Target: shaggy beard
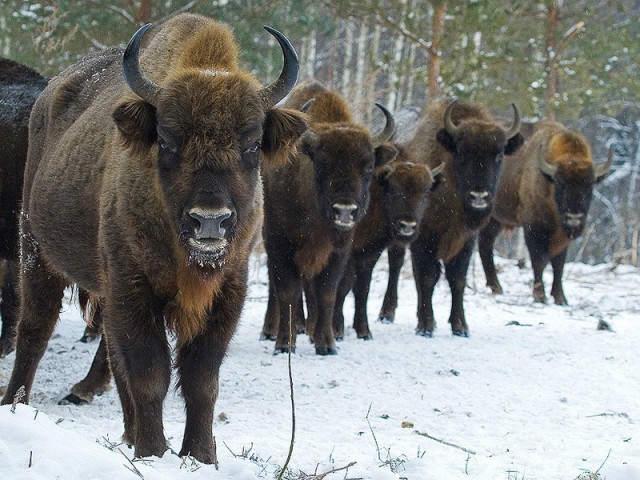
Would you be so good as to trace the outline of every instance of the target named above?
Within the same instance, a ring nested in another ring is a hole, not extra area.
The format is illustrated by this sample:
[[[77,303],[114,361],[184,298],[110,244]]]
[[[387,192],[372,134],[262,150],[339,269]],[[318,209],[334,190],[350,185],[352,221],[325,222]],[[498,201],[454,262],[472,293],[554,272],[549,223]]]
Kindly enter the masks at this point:
[[[226,264],[228,249],[228,245],[223,248],[212,252],[189,248],[188,264],[192,266],[197,266],[203,268],[209,267],[210,268],[221,268]]]

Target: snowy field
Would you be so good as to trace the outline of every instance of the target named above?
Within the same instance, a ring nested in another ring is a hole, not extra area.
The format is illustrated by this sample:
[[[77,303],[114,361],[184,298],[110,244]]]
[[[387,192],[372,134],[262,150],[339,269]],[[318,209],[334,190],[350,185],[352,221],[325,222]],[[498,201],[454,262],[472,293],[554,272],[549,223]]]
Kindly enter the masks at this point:
[[[572,480],[579,477],[612,480],[640,480],[640,270],[627,266],[567,264],[565,290],[570,307],[532,304],[530,268],[519,270],[513,261],[497,259],[506,293],[494,298],[485,287],[479,259],[475,257],[469,272],[465,304],[471,335],[469,339],[452,338],[447,321],[450,304],[449,288],[442,279],[435,292],[435,311],[439,326],[431,340],[414,335],[416,293],[406,264],[400,284],[400,305],[395,325],[375,323],[386,283],[386,260],[381,261],[374,275],[369,311],[374,340],[359,341],[350,327],[336,357],[317,357],[306,336],[300,336],[292,364],[296,410],[295,444],[286,479],[459,480]],[[30,406],[19,405],[13,414],[8,406],[0,407],[0,476],[4,479],[118,480],[235,479],[274,478],[287,457],[292,430],[287,355],[272,356],[273,343],[257,341],[266,305],[267,290],[264,257],[254,261],[249,295],[240,326],[221,371],[221,385],[214,428],[220,469],[180,459],[169,451],[163,457],[133,460],[132,450],[118,443],[123,430],[120,407],[115,388],[85,406],[60,406],[56,404],[87,371],[98,343],[77,343],[84,327],[74,300],[67,301],[58,326],[37,373]],[[165,402],[165,432],[172,447],[179,450],[184,423],[183,402],[172,389]],[[0,385],[7,384],[15,354],[0,360]],[[353,304],[350,296],[345,306],[345,317],[351,319]],[[607,322],[613,331],[597,330],[599,319]],[[550,289],[550,268],[545,279]]]

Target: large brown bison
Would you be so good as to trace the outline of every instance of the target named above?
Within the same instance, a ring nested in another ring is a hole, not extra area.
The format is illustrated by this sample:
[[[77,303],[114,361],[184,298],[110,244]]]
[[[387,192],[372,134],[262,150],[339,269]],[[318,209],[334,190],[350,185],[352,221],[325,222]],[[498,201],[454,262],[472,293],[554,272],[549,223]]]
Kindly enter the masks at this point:
[[[269,280],[272,287],[261,339],[276,339],[275,352],[283,352],[295,349],[296,333],[293,327],[291,344],[289,333],[290,318],[289,307],[294,315],[302,311],[301,305],[303,281],[309,282],[307,292],[312,298],[308,303],[318,308],[308,316],[307,330],[315,343],[316,353],[322,355],[337,354],[332,323],[337,288],[349,255],[355,227],[365,214],[369,203],[369,186],[374,168],[392,160],[396,154],[395,148],[385,143],[394,130],[393,117],[385,108],[379,105],[387,119],[385,126],[378,134],[372,135],[368,129],[354,121],[346,101],[336,93],[317,83],[309,83],[295,88],[285,105],[291,108],[306,109],[311,127],[299,141],[299,154],[283,167],[264,169],[265,201],[264,240],[268,258]]]
[[[491,221],[481,232],[479,238],[479,249],[488,285],[494,293],[502,293],[502,288],[498,280],[493,258],[493,243],[503,227],[512,228],[522,225],[534,272],[533,296],[536,302],[546,302],[546,297],[542,277],[543,270],[550,260],[554,275],[551,293],[557,305],[566,305],[567,301],[562,286],[562,276],[568,247],[571,241],[582,234],[591,200],[593,187],[607,175],[612,161],[611,152],[605,165],[596,166],[593,160],[590,146],[584,137],[555,122],[543,122],[537,127],[537,131],[522,150],[513,157],[504,162],[503,173],[497,189],[495,205]]]
[[[167,448],[162,419],[162,406],[171,378],[171,349],[166,332],[167,327],[175,336],[176,365],[186,408],[186,423],[180,455],[190,454],[206,464],[217,461],[212,434],[213,410],[219,386],[219,368],[237,324],[246,293],[248,258],[262,220],[262,193],[259,164],[286,160],[306,126],[302,113],[272,107],[295,85],[298,71],[297,55],[284,35],[268,27],[284,51],[284,67],[280,77],[266,88],[238,65],[238,49],[228,26],[198,15],[181,14],[151,30],[147,47],[140,54],[140,45],[150,25],[144,26],[133,36],[124,54],[116,48],[91,55],[53,79],[35,104],[31,119],[21,221],[21,316],[18,329],[15,366],[2,404],[10,403],[22,385],[28,402],[35,371],[56,323],[65,286],[74,281],[100,300],[110,362],[124,414],[124,440],[135,446],[136,456],[162,455]]]
[[[370,206],[363,219],[356,227],[349,261],[339,286],[334,314],[334,332],[337,339],[341,339],[344,334],[343,306],[346,295],[353,289],[355,304],[355,311],[353,325],[358,338],[371,339],[372,335],[369,327],[367,311],[367,302],[373,269],[385,248],[394,243],[404,249],[416,239],[428,202],[430,192],[438,185],[440,176],[444,168],[444,163],[432,170],[422,162],[414,162],[406,147],[398,143],[393,143],[399,152],[393,161],[376,169],[370,189]]]
[[[24,170],[28,146],[28,125],[31,109],[38,96],[47,85],[47,80],[33,69],[9,59],[0,58],[0,130],[2,134],[3,147],[0,156],[0,258],[6,263],[1,271],[2,283],[2,302],[0,306],[2,318],[2,328],[0,338],[0,358],[13,350],[14,332],[17,314],[18,296],[16,291],[18,270],[17,265],[19,249],[18,244],[18,215],[22,191]]]
[[[477,104],[447,99],[437,99],[426,106],[411,145],[411,151],[416,158],[422,158],[432,169],[445,162],[442,186],[433,192],[421,225],[419,236],[411,245],[412,263],[418,294],[418,320],[416,334],[431,337],[435,327],[432,303],[433,291],[441,273],[440,261],[444,264],[446,278],[451,289],[452,301],[449,322],[454,335],[467,337],[469,333],[463,306],[463,295],[466,284],[466,274],[478,231],[489,221],[497,182],[504,156],[514,154],[523,143],[520,129],[520,114],[513,103],[515,117],[511,128],[505,129],[494,120],[485,108]],[[397,278],[404,253],[402,248],[393,246],[390,250],[390,280],[380,318],[388,321],[393,319],[397,302]]]

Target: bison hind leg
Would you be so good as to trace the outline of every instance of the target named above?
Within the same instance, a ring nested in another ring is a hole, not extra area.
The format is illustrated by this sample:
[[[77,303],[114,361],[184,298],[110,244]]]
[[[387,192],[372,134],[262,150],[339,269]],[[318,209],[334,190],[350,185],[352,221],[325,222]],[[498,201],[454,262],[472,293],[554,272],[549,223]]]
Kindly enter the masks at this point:
[[[337,355],[338,353],[336,348],[329,347],[325,346],[326,347],[316,347],[316,355],[327,356],[333,355]]]

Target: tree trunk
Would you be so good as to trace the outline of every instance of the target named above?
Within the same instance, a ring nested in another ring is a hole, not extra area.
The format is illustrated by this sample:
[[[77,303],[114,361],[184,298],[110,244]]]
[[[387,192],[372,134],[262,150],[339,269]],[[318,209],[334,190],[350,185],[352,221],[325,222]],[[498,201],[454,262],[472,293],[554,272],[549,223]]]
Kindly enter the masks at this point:
[[[357,43],[357,59],[354,84],[355,88],[353,97],[356,110],[360,112],[359,118],[364,119],[366,115],[368,103],[364,101],[363,95],[365,87],[365,70],[367,62],[367,54],[372,46],[367,43],[367,41],[369,30],[368,22],[361,22]],[[377,48],[373,54],[377,56]]]
[[[432,2],[434,9],[432,20],[432,39],[431,43],[432,47],[428,57],[427,87],[428,91],[428,96],[427,101],[438,96],[441,91],[438,81],[440,74],[441,46],[443,32],[447,5],[446,1],[435,2]]]
[[[553,2],[547,6],[546,45],[546,63],[545,67],[546,79],[545,104],[545,117],[549,120],[556,120],[555,109],[555,104],[556,96],[559,90],[557,55],[557,47],[556,38],[559,22],[558,13],[559,15],[557,3]]]

